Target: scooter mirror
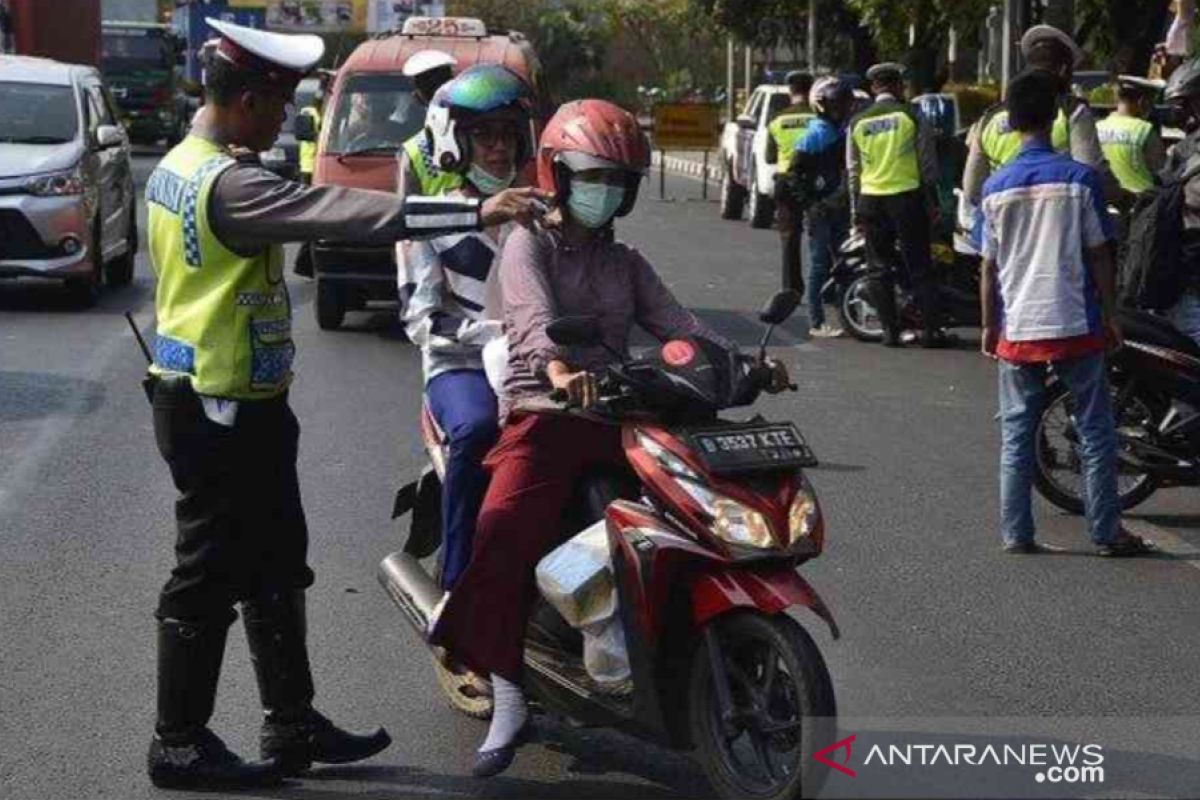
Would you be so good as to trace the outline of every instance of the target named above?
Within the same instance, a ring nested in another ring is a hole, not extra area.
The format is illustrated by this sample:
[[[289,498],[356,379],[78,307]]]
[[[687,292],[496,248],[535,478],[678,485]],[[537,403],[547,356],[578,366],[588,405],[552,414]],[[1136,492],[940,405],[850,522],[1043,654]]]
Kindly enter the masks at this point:
[[[794,290],[789,289],[777,292],[763,308],[759,316],[760,321],[769,325],[777,325],[785,321],[795,311],[802,299],[800,293]]]
[[[593,316],[566,316],[554,320],[547,325],[546,332],[548,337],[556,344],[563,346],[588,347],[601,345],[603,337],[598,318]]]

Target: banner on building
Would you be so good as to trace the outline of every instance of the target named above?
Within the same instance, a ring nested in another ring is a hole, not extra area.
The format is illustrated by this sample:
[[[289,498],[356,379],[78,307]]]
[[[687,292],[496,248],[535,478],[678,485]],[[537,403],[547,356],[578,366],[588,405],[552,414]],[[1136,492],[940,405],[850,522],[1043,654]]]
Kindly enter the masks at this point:
[[[423,0],[369,0],[367,20],[367,30],[372,33],[401,29],[409,17],[418,16],[439,17],[445,14],[445,4],[443,0],[437,0],[430,2]]]
[[[266,22],[269,29],[278,31],[314,33],[361,32],[366,31],[367,0],[263,0],[266,6]]]

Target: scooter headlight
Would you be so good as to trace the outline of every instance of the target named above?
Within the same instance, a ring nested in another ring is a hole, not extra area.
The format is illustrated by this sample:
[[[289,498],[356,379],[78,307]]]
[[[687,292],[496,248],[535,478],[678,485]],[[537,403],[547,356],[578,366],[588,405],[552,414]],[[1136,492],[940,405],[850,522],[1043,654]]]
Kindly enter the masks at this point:
[[[713,519],[713,530],[725,541],[734,545],[758,548],[772,548],[776,546],[769,523],[762,514],[730,498],[712,491],[700,483],[680,477],[678,483]]]
[[[799,541],[813,537],[821,523],[821,514],[814,495],[806,481],[800,488],[792,502],[788,513],[790,543],[794,545]]]

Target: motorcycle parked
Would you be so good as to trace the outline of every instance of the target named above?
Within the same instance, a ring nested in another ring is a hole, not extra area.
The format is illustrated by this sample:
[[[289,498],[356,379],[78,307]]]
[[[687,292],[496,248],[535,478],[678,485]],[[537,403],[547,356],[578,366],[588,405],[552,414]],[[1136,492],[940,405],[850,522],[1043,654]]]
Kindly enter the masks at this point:
[[[829,281],[823,289],[836,305],[842,325],[855,338],[861,341],[876,342],[883,339],[883,326],[871,301],[869,268],[866,253],[866,239],[862,233],[856,231],[838,248]],[[979,258],[962,231],[954,233],[953,246],[935,242],[932,248],[934,268],[937,272],[937,285],[944,327],[978,327],[981,323],[979,300]],[[897,311],[902,331],[917,331],[922,328],[921,313],[911,288],[897,284]]]
[[[1131,309],[1119,309],[1117,321],[1125,337],[1125,345],[1108,356],[1108,372],[1118,436],[1118,490],[1122,509],[1127,510],[1147,500],[1157,489],[1172,486],[1200,486],[1200,346],[1162,317]],[[1079,438],[1074,426],[1072,397],[1060,380],[1053,380],[1046,391],[1045,406],[1036,434],[1035,486],[1048,501],[1069,512],[1083,514],[1083,480]]]
[[[701,338],[670,341],[653,354],[609,367],[599,381],[600,402],[588,411],[550,412],[588,414],[620,425],[629,470],[623,474],[591,474],[582,482],[563,522],[563,541],[597,521],[604,520],[621,625],[629,661],[630,679],[615,687],[597,682],[586,670],[583,637],[542,596],[526,633],[524,690],[535,704],[578,725],[611,727],[675,749],[692,750],[721,798],[785,799],[816,793],[826,769],[812,754],[835,740],[836,706],[831,679],[815,641],[786,611],[797,606],[810,609],[838,636],[832,613],[796,568],[823,551],[824,523],[818,500],[802,469],[816,462],[795,424],[754,418],[735,422],[717,416],[740,379],[752,382],[754,398],[769,381],[764,351],[772,328],[790,315],[800,300],[797,292],[780,292],[759,317],[768,326],[757,358],[732,355]],[[392,553],[380,564],[379,581],[420,635],[443,592],[417,557],[430,554],[438,496],[430,487],[441,465],[440,443],[427,423],[423,427],[434,467],[398,495],[397,511],[414,513],[414,531],[404,551]],[[560,318],[547,327],[552,341],[567,347],[596,346],[602,339],[596,318]],[[462,710],[464,704],[451,692],[451,703]]]

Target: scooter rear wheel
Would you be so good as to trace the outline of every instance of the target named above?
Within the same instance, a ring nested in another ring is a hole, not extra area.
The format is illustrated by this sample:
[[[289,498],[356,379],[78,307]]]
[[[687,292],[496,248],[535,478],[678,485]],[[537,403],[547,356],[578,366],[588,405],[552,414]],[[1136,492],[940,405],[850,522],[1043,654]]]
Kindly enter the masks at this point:
[[[718,797],[731,799],[780,800],[816,796],[828,771],[812,758],[814,752],[834,743],[836,732],[836,704],[831,680],[819,649],[804,629],[784,613],[769,617],[756,613],[733,612],[713,621],[726,670],[734,709],[733,720],[723,722],[707,646],[702,643],[693,655],[688,698],[689,722],[696,755]]]
[[[857,340],[867,342],[877,342],[883,339],[883,327],[878,314],[870,299],[869,278],[860,275],[846,287],[839,297],[838,310],[842,325]]]
[[[493,698],[489,696],[471,696],[463,690],[472,683],[472,677],[467,673],[458,673],[447,668],[436,656],[433,660],[435,674],[440,688],[452,708],[472,718],[486,720],[491,718],[493,711]]]

